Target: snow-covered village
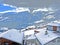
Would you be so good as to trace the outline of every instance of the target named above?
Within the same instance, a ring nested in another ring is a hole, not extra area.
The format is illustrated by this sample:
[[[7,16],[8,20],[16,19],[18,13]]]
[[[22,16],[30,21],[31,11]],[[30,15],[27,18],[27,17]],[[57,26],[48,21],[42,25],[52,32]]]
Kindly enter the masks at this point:
[[[0,0],[0,45],[60,45],[60,1],[58,0]]]
[[[8,29],[4,27],[5,28],[1,28],[0,37],[0,45],[60,45],[60,21],[56,21],[49,23],[45,26],[47,27],[36,28],[35,26],[29,26],[25,29],[20,30],[14,29]]]

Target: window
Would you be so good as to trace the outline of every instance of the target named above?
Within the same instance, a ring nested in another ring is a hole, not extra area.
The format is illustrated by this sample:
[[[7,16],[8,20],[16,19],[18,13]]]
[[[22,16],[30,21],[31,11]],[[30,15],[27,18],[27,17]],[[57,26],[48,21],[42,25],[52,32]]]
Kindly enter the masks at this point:
[[[57,41],[58,42],[60,43],[60,38],[58,38]]]
[[[9,45],[9,43],[4,43],[4,45]]]
[[[59,29],[60,31],[60,27],[59,25]]]
[[[54,43],[56,42],[56,39],[51,41]]]
[[[56,31],[57,31],[57,26],[53,26],[53,30]]]

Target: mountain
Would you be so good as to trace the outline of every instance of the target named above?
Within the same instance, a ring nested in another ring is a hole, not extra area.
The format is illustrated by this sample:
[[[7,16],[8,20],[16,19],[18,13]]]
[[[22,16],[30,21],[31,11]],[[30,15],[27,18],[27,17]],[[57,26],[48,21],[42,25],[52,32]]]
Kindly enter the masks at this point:
[[[38,16],[38,12],[39,14],[41,12],[43,15],[41,19],[42,20],[34,21],[38,23],[35,23],[35,25],[40,26],[47,25],[45,24],[52,22],[56,20],[60,20],[60,10],[56,10],[58,11],[44,11],[46,12],[42,11],[43,12],[39,11],[35,12]],[[43,20],[42,22],[40,21]]]
[[[9,10],[16,9],[15,7],[10,7],[9,5],[1,4],[0,5],[0,12]]]
[[[25,11],[17,13],[13,12],[10,12],[2,14],[1,17],[8,17],[8,19],[1,21],[0,22],[0,27],[4,27],[13,28],[22,29],[20,28],[25,28],[30,25],[35,25],[35,23],[33,22],[37,21],[44,20],[44,22],[39,22],[37,26],[41,24],[46,24],[50,22],[55,20],[59,20],[60,18],[60,17],[59,13],[60,15],[59,11],[57,11],[53,13],[49,14],[49,12],[46,12],[42,11],[44,12],[39,11],[35,13],[32,13],[34,14],[27,12],[29,11]],[[2,24],[2,25],[1,26],[1,24]]]
[[[11,12],[2,14],[2,17],[8,17],[8,19],[0,22],[0,24],[1,26],[0,27],[5,27],[13,28],[17,28],[18,29],[23,27],[24,28],[28,26],[29,25],[33,25],[34,22],[39,20],[43,18],[41,17],[45,16],[41,14],[43,13],[37,13],[39,14],[35,13],[37,14],[32,14],[26,11],[22,12],[16,13],[15,12]],[[1,24],[2,24],[3,25],[1,25]]]
[[[15,8],[14,6],[8,5],[1,5],[0,10],[1,8],[0,17],[0,28],[3,27],[14,28],[18,29],[25,28],[30,25],[38,25],[36,26],[41,25],[42,26],[47,24],[47,23],[51,22],[55,20],[59,20],[60,19],[60,15],[58,14],[60,14],[60,10],[54,10],[50,8],[44,8],[40,9],[42,8],[38,9],[35,9],[31,11],[30,10],[29,8],[21,8],[23,7],[19,8],[21,7]],[[4,9],[3,10],[3,8],[4,8]],[[37,22],[37,23],[36,24],[36,22]]]

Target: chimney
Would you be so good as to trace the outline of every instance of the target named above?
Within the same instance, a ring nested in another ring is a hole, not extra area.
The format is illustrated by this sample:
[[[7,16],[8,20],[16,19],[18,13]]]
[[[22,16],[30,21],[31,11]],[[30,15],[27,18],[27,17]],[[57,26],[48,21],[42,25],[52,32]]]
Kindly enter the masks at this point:
[[[45,35],[49,34],[48,33],[47,29],[45,32]]]

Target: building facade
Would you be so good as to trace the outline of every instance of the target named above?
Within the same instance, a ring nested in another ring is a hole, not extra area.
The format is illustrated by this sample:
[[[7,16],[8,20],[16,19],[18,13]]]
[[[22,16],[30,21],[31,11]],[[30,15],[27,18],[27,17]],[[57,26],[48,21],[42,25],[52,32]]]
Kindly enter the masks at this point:
[[[53,22],[48,24],[47,25],[47,30],[54,31],[59,31],[60,33],[60,23]]]

